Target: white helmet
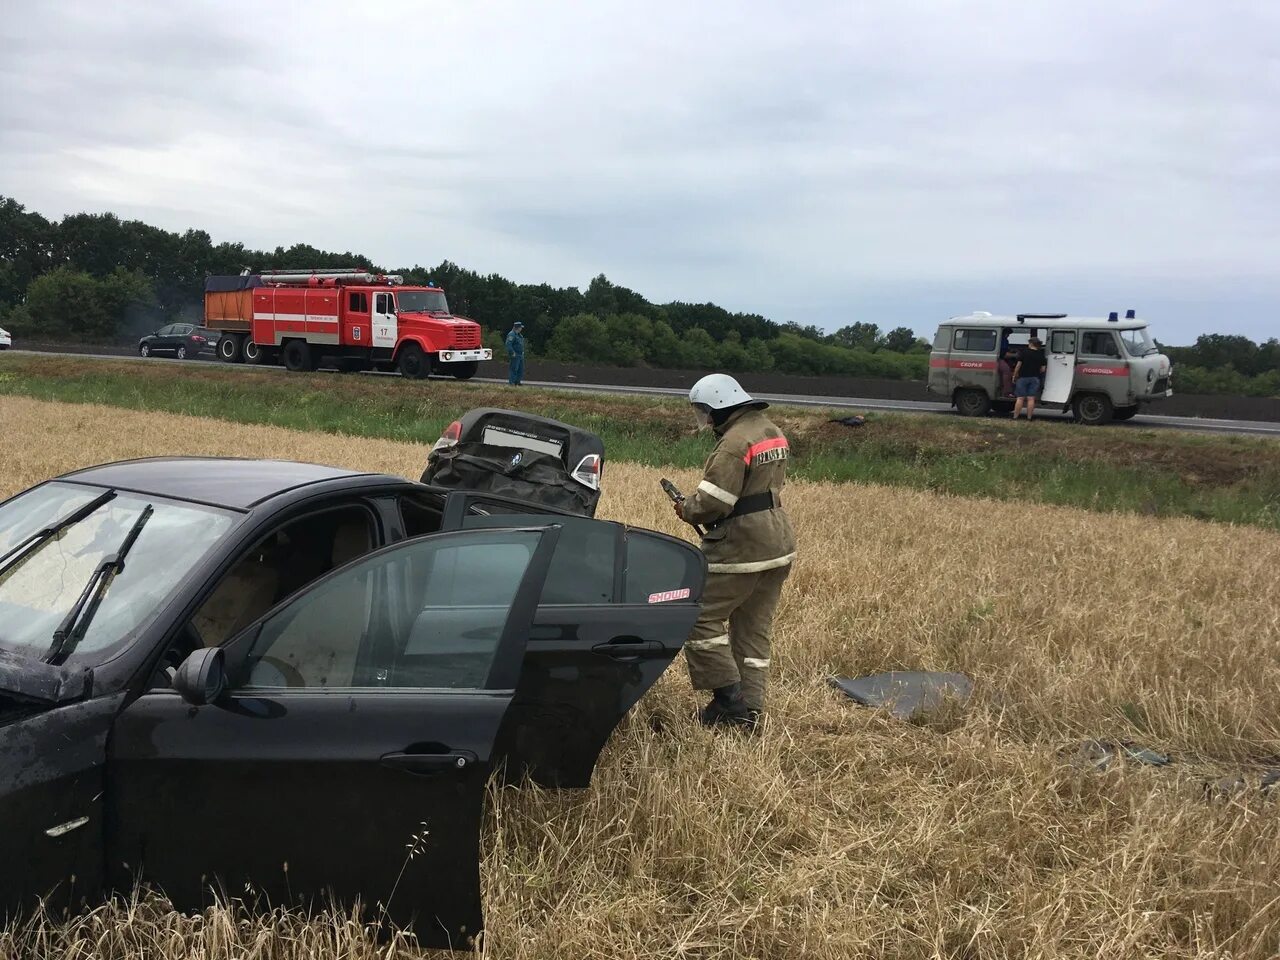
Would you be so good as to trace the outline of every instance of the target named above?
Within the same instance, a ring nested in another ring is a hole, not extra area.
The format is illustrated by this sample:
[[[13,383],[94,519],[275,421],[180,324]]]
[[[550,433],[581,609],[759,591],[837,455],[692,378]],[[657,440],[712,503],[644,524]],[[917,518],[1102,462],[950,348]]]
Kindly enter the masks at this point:
[[[696,405],[701,405],[713,410],[720,410],[753,402],[753,398],[747,394],[733,377],[718,373],[706,376],[699,380],[692,388],[689,395],[689,403]]]

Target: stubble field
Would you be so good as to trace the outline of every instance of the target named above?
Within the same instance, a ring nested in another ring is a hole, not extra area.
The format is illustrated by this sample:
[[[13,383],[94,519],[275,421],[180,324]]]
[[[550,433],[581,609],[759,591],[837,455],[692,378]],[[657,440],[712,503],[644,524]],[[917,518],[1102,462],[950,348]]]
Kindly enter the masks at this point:
[[[801,558],[785,592],[776,632],[770,721],[760,738],[712,735],[691,722],[698,703],[678,663],[619,728],[588,790],[494,789],[483,840],[488,955],[515,958],[836,957],[1272,957],[1280,951],[1280,807],[1257,783],[1280,750],[1280,535],[1257,528],[984,501],[874,485],[795,483],[785,498],[801,539]],[[72,467],[127,457],[176,453],[282,457],[418,476],[426,456],[421,446],[5,396],[0,421],[0,497]],[[72,920],[40,920],[0,933],[0,957],[282,958],[416,955],[405,944],[379,945],[346,918],[249,920],[226,909],[186,918],[145,897]],[[826,680],[893,669],[958,670],[975,679],[975,698],[916,725],[903,723],[839,697]],[[607,468],[601,516],[679,533],[651,468],[615,463]],[[1135,741],[1175,757],[1166,768],[1117,763],[1099,772],[1080,762],[1075,744],[1092,738]],[[1243,788],[1206,794],[1205,784],[1243,774]],[[677,484],[693,486],[696,475],[676,473]]]

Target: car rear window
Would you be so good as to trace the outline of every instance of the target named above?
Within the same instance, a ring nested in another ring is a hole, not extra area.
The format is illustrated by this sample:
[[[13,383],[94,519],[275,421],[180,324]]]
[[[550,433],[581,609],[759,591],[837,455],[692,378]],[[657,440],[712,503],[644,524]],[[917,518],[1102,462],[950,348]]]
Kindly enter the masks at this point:
[[[628,530],[624,595],[626,603],[652,603],[694,599],[692,592],[700,579],[700,555],[685,544],[643,531]]]
[[[615,578],[622,526],[616,523],[582,518],[540,514],[501,514],[492,516],[470,515],[463,519],[463,528],[500,528],[516,526],[558,524],[562,529],[544,586],[541,603],[545,605],[595,605],[612,603],[615,595]]]

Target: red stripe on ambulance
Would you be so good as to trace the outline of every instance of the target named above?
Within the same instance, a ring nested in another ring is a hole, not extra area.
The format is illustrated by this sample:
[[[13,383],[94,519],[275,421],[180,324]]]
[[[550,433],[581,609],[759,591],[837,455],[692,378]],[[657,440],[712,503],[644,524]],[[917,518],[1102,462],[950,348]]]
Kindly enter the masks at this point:
[[[1077,367],[1077,373],[1083,375],[1122,376],[1127,376],[1129,371],[1127,366],[1114,366],[1114,367],[1086,364]]]
[[[940,358],[930,358],[930,368],[947,368],[977,370],[996,370],[996,360],[964,360]]]

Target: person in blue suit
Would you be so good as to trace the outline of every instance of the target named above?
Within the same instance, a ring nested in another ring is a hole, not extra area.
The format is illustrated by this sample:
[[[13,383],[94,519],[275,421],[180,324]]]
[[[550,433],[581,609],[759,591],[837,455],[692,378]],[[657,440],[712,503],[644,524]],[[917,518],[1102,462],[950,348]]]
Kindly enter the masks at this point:
[[[523,378],[524,366],[525,341],[523,333],[523,322],[516,321],[507,336],[504,343],[509,362],[509,372],[508,381],[509,385],[519,386]]]

